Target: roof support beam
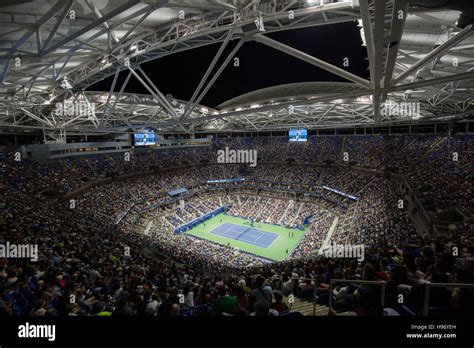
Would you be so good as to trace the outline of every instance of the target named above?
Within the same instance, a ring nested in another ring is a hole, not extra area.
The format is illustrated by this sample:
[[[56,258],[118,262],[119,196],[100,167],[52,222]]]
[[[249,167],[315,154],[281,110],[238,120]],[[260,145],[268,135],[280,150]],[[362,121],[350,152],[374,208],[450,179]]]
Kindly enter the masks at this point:
[[[119,49],[131,33],[145,20],[156,8],[155,6],[149,6],[144,9],[144,10],[146,10],[142,17],[135,23],[133,27],[128,30],[126,34],[122,36],[118,42],[116,44],[111,53],[113,53]],[[140,15],[143,10],[143,9],[141,10],[136,12],[137,16]]]
[[[389,86],[393,84],[392,78],[400,44],[404,28],[405,23],[408,13],[408,4],[401,0],[395,0],[392,15],[391,25],[390,40],[386,61],[384,80],[383,86]],[[399,16],[402,15],[402,18]]]
[[[359,7],[360,5],[360,10],[364,34],[367,50],[369,64],[370,78],[370,82],[372,89],[374,86],[374,45],[374,41],[370,16],[368,5],[368,0],[360,0]]]
[[[212,61],[204,75],[198,85],[193,94],[191,98],[188,102],[186,106],[183,114],[180,118],[180,122],[186,119],[186,118],[193,110],[196,104],[195,100],[198,94],[201,90],[218,61],[227,45],[232,37],[234,32],[234,28],[232,28],[227,34],[225,39]]]
[[[279,109],[286,110],[291,105],[295,105],[296,101],[287,102],[281,103],[277,105],[267,105],[257,108],[250,110],[246,109],[246,110],[223,113],[217,115],[213,115],[203,116],[197,119],[193,119],[193,121],[206,121],[214,119],[229,118],[243,115],[243,114],[262,112]],[[371,95],[373,90],[364,90],[362,91],[355,91],[353,92],[332,94],[314,98],[305,102],[300,103],[299,105],[307,104],[311,103],[312,104],[320,102],[333,101],[331,100],[341,99],[354,98],[362,96]],[[171,125],[176,124],[176,122],[166,122],[162,125]]]
[[[37,24],[36,30],[27,29],[25,33],[16,43],[10,50],[10,54],[14,54],[33,34],[38,32],[42,25],[48,21],[59,9],[61,9],[64,4],[62,1],[58,1],[43,17],[41,17]],[[4,82],[10,66],[11,60],[9,57],[5,62],[4,66],[4,70],[0,76],[0,85]]]
[[[142,72],[143,75],[148,82],[153,88],[151,88],[131,67],[127,67],[132,73],[137,80],[148,90],[170,115],[171,117],[175,119],[178,124],[178,120],[179,116],[176,113],[172,106],[171,106],[163,95],[148,77],[138,65],[138,70]],[[181,125],[179,127],[186,131],[184,127]],[[154,92],[153,87],[155,90]]]
[[[400,91],[411,90],[433,85],[442,84],[452,81],[459,81],[469,79],[474,79],[474,71],[470,72],[433,79],[400,85],[385,88],[381,88],[381,93],[388,93]],[[246,110],[224,113],[217,115],[210,115],[201,117],[197,119],[193,119],[193,122],[206,121],[217,119],[237,117],[243,115],[247,115],[251,111],[252,113],[263,112],[276,109],[274,108],[285,108],[295,104],[294,100],[293,102],[280,103],[278,106],[265,106],[251,110]],[[343,99],[356,98],[361,96],[365,96],[373,94],[374,90],[355,91],[343,94],[333,94],[315,98],[299,104],[300,105],[311,103],[326,102],[338,99]],[[176,122],[164,122],[159,125],[166,126],[170,126],[176,124]]]
[[[370,84],[367,80],[319,59],[309,55],[294,48],[286,45],[261,34],[252,35],[252,39],[268,46],[292,56],[315,66],[332,73],[338,76],[353,82],[365,88],[370,88]]]
[[[84,92],[83,90],[82,93],[81,93],[89,108],[90,113],[88,116],[88,120],[92,122],[95,128],[98,128],[100,123],[95,113],[94,109],[91,105]]]
[[[102,128],[103,128],[105,119],[106,117],[106,111],[109,105],[110,100],[112,95],[114,91],[117,80],[120,73],[121,67],[119,66],[116,71],[113,81],[108,94],[107,100],[104,106],[104,111],[101,118],[99,127]]]
[[[212,0],[211,3],[228,9],[232,11],[237,11],[237,7],[231,4],[224,2],[226,1],[221,2],[216,0]]]
[[[145,78],[147,82],[155,92],[154,94],[152,93],[155,97],[158,97],[158,100],[163,107],[170,113],[173,118],[178,119],[179,119],[179,115],[176,112],[173,107],[162,93],[156,86],[153,82],[142,69],[139,65],[137,69],[138,70],[139,70]]]
[[[426,65],[430,61],[446,53],[446,51],[455,45],[459,42],[463,40],[472,33],[473,24],[471,24],[462,30],[453,37],[427,54],[425,56],[402,73],[394,80],[394,84],[396,84],[404,79],[414,72]]]
[[[195,105],[200,103],[201,101],[218,78],[226,67],[235,54],[236,54],[242,45],[246,40],[247,39],[242,38],[237,44],[230,54],[228,55],[226,59],[221,65],[217,72],[214,75],[207,85],[196,100],[194,104]]]
[[[103,16],[101,12],[100,11],[91,0],[85,0],[85,2],[89,7],[92,11],[97,19],[101,19]],[[109,37],[110,37],[117,43],[119,40],[115,34],[110,28],[106,20],[102,23],[102,25],[109,33]]]
[[[375,3],[375,26],[374,30],[375,34],[374,57],[374,84],[373,101],[374,123],[377,126],[380,122],[380,113],[381,91],[380,91],[382,79],[383,59],[384,32],[385,20],[385,1],[379,1]]]
[[[422,12],[418,13],[416,12],[413,14],[428,21],[435,23],[439,25],[449,27],[447,28],[458,29],[456,26],[456,25],[451,22],[426,14]]]
[[[390,92],[410,90],[419,88],[428,87],[433,85],[442,84],[453,81],[461,81],[467,79],[474,79],[474,71],[468,72],[432,79],[415,82],[406,84],[393,86],[388,88],[384,89],[384,92]]]
[[[102,127],[106,125],[108,121],[110,116],[115,110],[117,104],[121,98],[124,91],[132,75],[133,74],[130,70],[123,84],[122,85],[118,95],[116,95],[113,105],[109,108],[104,108],[103,113],[102,119],[103,121]],[[126,118],[125,120],[126,124],[128,121]]]
[[[26,115],[43,124],[49,127],[54,128],[53,124],[48,120],[47,119],[43,119],[32,113],[24,108],[20,108]]]
[[[92,29],[123,12],[127,10],[136,5],[140,1],[136,0],[130,0],[123,5],[116,8],[105,15],[99,19],[98,19],[89,25],[79,30],[57,43],[42,52],[42,56],[46,55],[52,52],[71,41],[79,37]],[[122,22],[126,19],[124,19],[119,22]],[[109,28],[112,29],[112,26]]]
[[[45,41],[41,47],[38,47],[40,53],[46,49],[55,35],[57,31],[63,22],[65,18],[69,12],[75,1],[76,0],[67,0],[66,4],[59,18],[52,29],[51,29],[50,33]]]

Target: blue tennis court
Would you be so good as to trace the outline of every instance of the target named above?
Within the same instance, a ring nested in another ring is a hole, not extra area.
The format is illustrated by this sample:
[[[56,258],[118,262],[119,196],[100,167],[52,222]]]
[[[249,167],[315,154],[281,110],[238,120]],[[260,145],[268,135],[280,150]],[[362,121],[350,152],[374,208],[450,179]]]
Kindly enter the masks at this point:
[[[247,227],[237,225],[230,223],[224,223],[211,231],[210,233],[241,241],[250,244],[266,248],[271,245],[274,240],[278,237],[278,234],[269,232],[266,232]]]

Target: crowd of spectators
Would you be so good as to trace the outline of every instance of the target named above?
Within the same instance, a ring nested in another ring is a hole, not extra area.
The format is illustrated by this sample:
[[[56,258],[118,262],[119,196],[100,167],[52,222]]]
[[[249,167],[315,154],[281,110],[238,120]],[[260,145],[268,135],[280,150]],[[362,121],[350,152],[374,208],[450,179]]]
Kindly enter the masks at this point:
[[[217,157],[217,150],[225,146],[234,149],[251,149],[257,151],[259,162],[267,161],[271,162],[293,160],[303,162],[330,162],[355,165],[367,168],[383,170],[390,169],[404,174],[429,211],[436,212],[451,208],[458,208],[460,212],[469,218],[473,190],[472,169],[474,156],[472,135],[443,136],[439,135],[409,136],[360,135],[356,136],[311,136],[306,143],[289,143],[285,137],[275,137],[215,139],[211,148],[161,150],[140,154],[132,153],[129,162],[123,154],[98,156],[86,158],[66,159],[43,164],[39,164],[25,157],[15,162],[13,152],[5,153],[9,164],[3,168],[11,184],[15,184],[25,190],[36,193],[47,193],[51,191],[63,193],[76,189],[92,178],[149,171],[183,164],[213,162]],[[268,177],[262,173],[258,179],[279,181],[282,177],[289,182],[292,178],[303,178],[310,183],[321,180],[317,170],[301,175],[302,168],[299,172],[292,170],[289,176],[283,169],[274,177]]]
[[[0,243],[34,244],[39,246],[39,260],[35,262],[22,258],[0,259],[0,315],[37,316],[76,315],[80,316],[135,315],[286,315],[289,309],[284,299],[291,294],[301,298],[316,295],[321,304],[327,304],[327,296],[334,296],[336,310],[372,315],[420,313],[426,282],[474,283],[474,232],[468,218],[472,218],[472,178],[473,140],[471,136],[447,137],[411,137],[353,136],[342,141],[341,137],[310,138],[308,143],[295,145],[278,138],[220,139],[209,149],[173,150],[133,156],[130,163],[117,156],[71,159],[40,164],[25,158],[15,162],[13,152],[5,153],[0,162],[2,174],[2,209]],[[300,225],[306,216],[315,215],[310,227],[288,261],[270,264],[230,247],[174,233],[174,228],[226,204],[233,205],[229,213],[293,227]],[[262,164],[246,175],[246,184],[210,185],[206,180],[236,177],[238,166],[210,165],[216,149],[222,146],[257,149],[260,162],[293,159],[306,162],[341,161],[343,152],[348,152],[350,160],[361,166],[376,169],[395,167],[405,176],[424,206],[432,212],[456,208],[466,219],[448,234],[426,238],[418,237],[407,210],[399,209],[400,185],[388,178],[355,172],[339,167]],[[432,289],[432,311],[454,311],[462,313],[473,307],[473,290],[454,287]],[[336,215],[341,219],[332,236],[334,243],[367,245],[367,255],[364,261],[318,257],[317,253]],[[155,171],[151,175],[108,182],[60,204],[53,203],[62,194],[75,190],[95,178],[142,172],[147,170]],[[357,279],[387,281],[386,301],[381,305],[378,287],[353,284]],[[175,200],[166,193],[181,186],[188,189],[187,195]],[[347,279],[330,294],[327,290],[330,279]],[[355,201],[322,187],[329,186],[358,197]],[[176,170],[163,170],[168,167],[191,163],[197,164]],[[407,297],[403,307],[397,302],[397,295],[402,292]]]

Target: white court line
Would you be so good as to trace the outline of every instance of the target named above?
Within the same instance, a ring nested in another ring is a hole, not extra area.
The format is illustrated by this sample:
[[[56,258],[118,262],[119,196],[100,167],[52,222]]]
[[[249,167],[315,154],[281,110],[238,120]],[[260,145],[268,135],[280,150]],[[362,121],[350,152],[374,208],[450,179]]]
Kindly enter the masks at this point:
[[[259,239],[254,237],[256,236],[250,236],[244,235],[237,240],[240,240],[247,242],[252,243],[253,243],[257,240]],[[242,237],[249,237],[254,239],[251,240],[246,240]]]
[[[238,233],[238,231],[228,230],[230,229],[226,229],[222,231],[213,231],[214,234],[222,236],[229,237],[236,234],[235,233],[239,234]]]
[[[265,248],[265,249],[269,247],[275,240],[279,238],[279,234],[263,231],[251,228],[248,228],[241,226],[228,223],[225,223],[217,228],[224,227],[224,231],[216,234],[226,237],[231,238],[235,240]],[[272,236],[276,235],[276,237],[272,240],[270,244],[266,244],[258,243],[258,240],[265,235],[272,235]],[[247,230],[245,234],[242,235],[242,237],[247,237],[256,238],[253,240],[244,240],[247,238],[242,238],[236,239],[226,233],[231,232],[233,236],[234,231],[235,232],[239,233],[245,230]],[[258,232],[258,235],[253,234]]]
[[[226,231],[225,235],[231,236],[235,237],[239,235],[240,232],[238,231]]]
[[[273,243],[277,238],[278,240],[279,235],[278,234],[276,238],[275,236],[273,240],[272,238],[272,240],[269,244],[265,245],[265,248],[268,248],[272,243],[273,245]],[[264,236],[265,235],[267,234],[262,234],[256,241],[260,239],[260,237]],[[270,234],[273,235],[273,233]]]
[[[252,243],[257,246],[259,246],[265,248],[265,249],[269,247],[271,244],[267,244],[267,245],[259,243],[254,243],[256,242]]]
[[[264,235],[265,233],[261,231],[255,230],[248,230],[246,234],[247,234],[257,237],[257,236],[257,235],[253,235],[252,232],[256,232],[258,235],[258,236],[260,236]]]
[[[257,242],[262,236],[266,235],[266,233],[262,233],[253,243],[253,244],[261,247],[268,248],[278,237],[278,236],[274,238],[271,242],[272,243],[266,244],[259,243]],[[268,233],[272,235],[274,234],[272,233]]]

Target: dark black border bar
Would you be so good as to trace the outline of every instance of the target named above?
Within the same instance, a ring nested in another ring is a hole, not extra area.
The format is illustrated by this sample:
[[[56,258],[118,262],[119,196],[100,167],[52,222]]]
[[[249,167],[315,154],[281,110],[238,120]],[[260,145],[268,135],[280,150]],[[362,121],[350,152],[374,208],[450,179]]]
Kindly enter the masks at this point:
[[[404,345],[447,345],[451,347],[474,347],[474,318],[465,318],[377,317],[290,317],[282,318],[274,317],[264,318],[248,317],[244,318],[222,317],[199,318],[195,317],[154,318],[124,317],[71,317],[63,318],[27,317],[29,318],[0,319],[0,348],[31,345],[41,346],[100,345],[116,345],[139,346],[150,344],[161,345],[166,344],[191,346],[202,345],[210,346],[214,345],[225,346],[234,344],[239,345],[285,345],[289,347],[304,344],[314,346],[343,344],[348,345],[366,344],[382,346],[391,345],[399,346]],[[55,325],[56,338],[54,342],[50,342],[45,338],[18,338],[18,327],[26,323],[40,325]],[[407,334],[426,333],[456,334],[456,338],[407,338]],[[443,329],[444,325],[455,325],[455,329]],[[413,325],[426,327],[423,331]]]

